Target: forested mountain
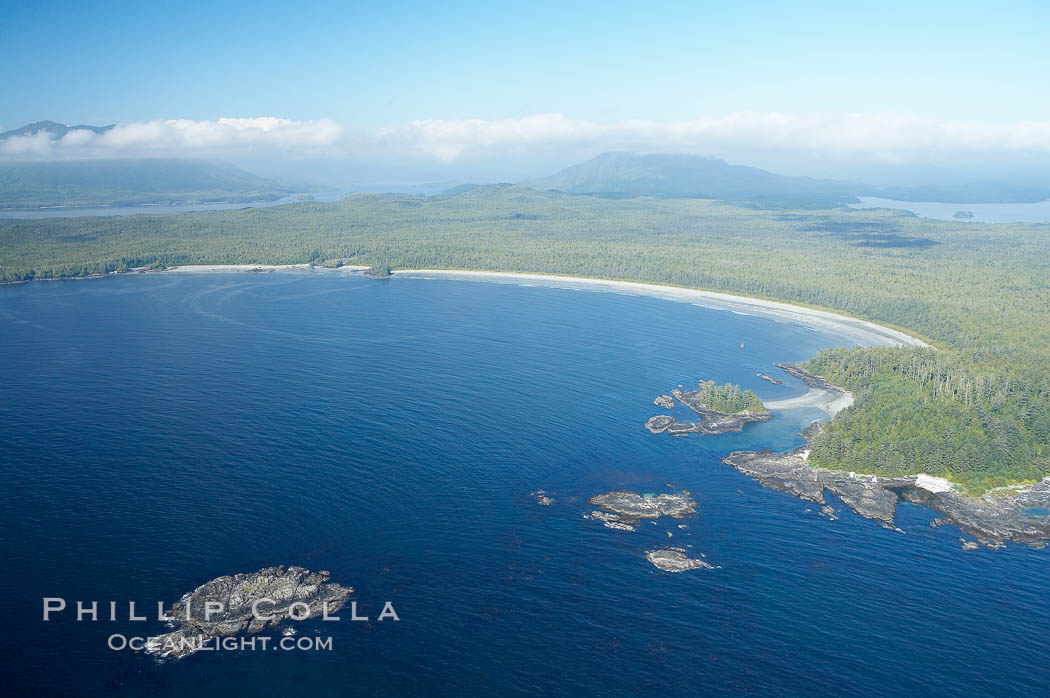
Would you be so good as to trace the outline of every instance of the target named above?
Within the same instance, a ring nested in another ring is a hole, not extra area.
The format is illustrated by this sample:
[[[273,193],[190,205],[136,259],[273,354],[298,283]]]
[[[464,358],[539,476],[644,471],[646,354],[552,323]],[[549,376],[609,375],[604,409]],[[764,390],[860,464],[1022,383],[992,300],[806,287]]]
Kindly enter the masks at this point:
[[[888,474],[925,472],[944,476],[974,491],[1050,475],[1050,224],[992,225],[923,219],[899,212],[840,209],[824,211],[761,211],[690,198],[606,199],[494,184],[449,196],[354,195],[339,203],[303,203],[235,211],[159,215],[0,221],[0,280],[98,274],[141,266],[213,263],[296,263],[337,259],[379,267],[513,270],[645,281],[732,292],[828,308],[907,329],[935,341],[939,349],[869,349],[828,352],[815,358],[809,369],[857,392],[857,404],[840,413],[814,446],[812,461],[833,468]]]
[[[755,203],[771,207],[830,207],[846,201],[854,201],[858,186],[836,181],[779,175],[757,168],[730,164],[718,159],[685,154],[638,154],[623,152],[602,153],[588,162],[570,167],[550,177],[534,180],[526,183],[534,188],[580,194],[626,194],[677,197],[691,197]]]
[[[291,193],[291,189],[272,180],[260,178],[225,162],[201,160],[156,159],[120,160],[30,161],[0,162],[0,208],[28,208],[46,206],[123,205],[169,203],[197,203],[211,201],[231,201],[272,200]]]
[[[552,176],[526,182],[530,186],[543,190],[554,190],[578,194],[613,195],[640,195],[707,198],[768,208],[828,208],[856,200],[856,196],[873,196],[906,201],[933,201],[951,203],[972,203],[991,202],[1014,203],[1037,202],[1050,199],[1050,187],[1024,187],[998,182],[988,182],[959,185],[899,186],[881,187],[860,183],[775,174],[758,168],[729,164],[721,160],[685,154],[638,154],[622,152],[603,153],[587,162],[567,168]]]

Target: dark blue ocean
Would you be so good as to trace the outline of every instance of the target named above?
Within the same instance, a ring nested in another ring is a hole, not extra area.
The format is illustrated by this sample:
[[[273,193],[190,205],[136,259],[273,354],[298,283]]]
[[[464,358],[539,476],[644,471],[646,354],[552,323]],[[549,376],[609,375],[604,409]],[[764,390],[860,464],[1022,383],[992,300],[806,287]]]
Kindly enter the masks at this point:
[[[739,383],[770,399],[805,392],[797,380],[776,387],[753,376],[845,340],[789,324],[648,297],[503,284],[405,278],[383,281],[318,274],[133,276],[0,287],[0,517],[3,692],[8,695],[289,696],[472,694],[1046,695],[1050,668],[1050,550],[962,551],[954,528],[930,529],[931,511],[902,503],[897,534],[839,508],[841,520],[828,521],[806,502],[764,488],[719,462],[724,453],[737,448],[789,449],[801,442],[796,433],[821,413],[795,410],[736,434],[675,439],[644,431],[656,395],[703,378]],[[165,630],[157,621],[76,621],[70,610],[42,623],[42,597],[98,601],[106,618],[109,601],[170,602],[208,579],[276,564],[331,570],[334,581],[354,586],[359,609],[371,622],[301,623],[298,636],[331,636],[332,651],[205,652],[174,662],[106,648],[110,634],[149,635]],[[667,491],[667,483],[694,493],[700,510],[684,530],[666,519],[628,534],[583,519],[589,495],[610,490]],[[721,568],[669,575],[649,565],[643,551],[667,544],[686,546]],[[392,601],[401,621],[374,621],[384,601]],[[528,494],[542,487],[556,502],[540,507]]]

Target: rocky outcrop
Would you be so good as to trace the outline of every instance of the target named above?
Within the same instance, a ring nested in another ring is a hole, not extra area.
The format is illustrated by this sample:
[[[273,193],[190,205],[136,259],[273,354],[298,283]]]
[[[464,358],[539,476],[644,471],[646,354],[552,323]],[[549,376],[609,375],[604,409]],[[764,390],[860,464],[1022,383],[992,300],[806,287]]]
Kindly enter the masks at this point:
[[[686,493],[663,494],[647,496],[625,490],[621,490],[593,496],[587,502],[593,506],[616,515],[620,521],[630,524],[636,523],[642,519],[657,519],[663,516],[680,519],[697,512],[696,502]],[[603,518],[597,515],[593,518]]]
[[[677,423],[674,417],[667,415],[657,415],[649,419],[645,426],[650,432],[655,434],[664,432],[671,426]]]
[[[777,385],[781,384],[783,382],[765,373],[755,373],[756,377]]]
[[[845,392],[843,388],[829,384],[824,378],[810,373],[797,364],[791,363],[780,363],[776,366],[790,375],[803,381],[808,387],[821,390],[825,390]]]
[[[953,490],[933,492],[917,487],[902,489],[901,496],[907,501],[925,506],[940,514],[954,525],[977,539],[979,543],[988,547],[997,547],[1008,541],[1025,543],[1035,547],[1043,547],[1045,541],[1050,540],[1050,477],[1042,481],[1021,489],[991,492],[981,497],[970,497]]]
[[[199,650],[212,639],[244,633],[259,633],[267,627],[276,628],[285,620],[303,620],[320,615],[326,611],[330,615],[343,606],[353,589],[329,582],[330,573],[326,571],[312,572],[301,567],[284,565],[262,569],[257,572],[218,577],[185,595],[165,612],[177,629],[172,632],[149,638],[146,645],[146,652],[161,656],[182,657]]]
[[[772,413],[742,413],[733,415],[709,410],[697,409],[702,418],[695,422],[682,422],[669,415],[658,415],[649,419],[645,426],[653,434],[665,433],[675,436],[682,436],[695,433],[713,435],[731,432],[740,432],[746,424],[756,422],[764,422],[772,419]]]
[[[653,403],[658,406],[662,407],[666,409],[673,409],[675,405],[673,397],[669,395],[661,395],[653,400]]]
[[[620,515],[595,510],[589,514],[585,514],[583,518],[602,521],[605,527],[613,529],[629,531],[635,531],[636,527],[630,523],[622,521]]]
[[[669,547],[655,550],[647,551],[645,555],[649,562],[662,571],[675,572],[682,572],[694,569],[713,569],[712,565],[700,559],[688,558],[685,549]]]
[[[838,495],[845,505],[861,516],[877,521],[892,529],[898,495],[887,487],[911,485],[905,478],[898,482],[874,480],[849,473],[811,468],[802,457],[803,449],[781,454],[766,451],[736,451],[725,457],[722,461],[769,487],[826,506],[825,491]]]

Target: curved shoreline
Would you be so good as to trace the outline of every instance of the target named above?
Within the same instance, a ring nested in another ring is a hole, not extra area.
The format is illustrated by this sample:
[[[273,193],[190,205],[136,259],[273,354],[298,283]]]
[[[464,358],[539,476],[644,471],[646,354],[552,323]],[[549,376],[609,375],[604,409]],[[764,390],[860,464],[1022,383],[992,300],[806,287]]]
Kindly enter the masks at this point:
[[[723,292],[709,291],[673,285],[524,272],[503,272],[447,269],[412,269],[391,271],[393,277],[440,278],[500,283],[517,282],[521,285],[542,285],[556,288],[579,289],[641,295],[694,304],[699,306],[745,314],[761,315],[779,321],[785,321],[848,338],[860,346],[903,346],[930,347],[928,343],[901,330],[839,313],[794,304]],[[298,272],[316,270],[349,273],[365,272],[372,267],[359,265],[345,265],[341,267],[323,267],[309,263],[291,264],[249,264],[179,265],[156,271],[140,269],[87,276],[31,279],[3,282],[8,285],[42,281],[79,280],[140,273],[158,274]]]
[[[624,293],[684,302],[715,309],[769,317],[848,338],[860,346],[904,346],[929,347],[927,343],[902,331],[871,322],[832,312],[786,303],[727,293],[648,283],[529,273],[431,269],[392,271],[394,277],[437,278],[504,283],[513,282],[554,287]]]

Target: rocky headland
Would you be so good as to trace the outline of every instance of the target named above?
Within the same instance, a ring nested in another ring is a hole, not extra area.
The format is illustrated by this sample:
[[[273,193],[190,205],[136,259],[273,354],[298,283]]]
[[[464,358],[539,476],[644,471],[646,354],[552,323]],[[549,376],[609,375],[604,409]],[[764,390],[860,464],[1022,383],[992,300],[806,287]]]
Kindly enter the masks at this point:
[[[811,467],[806,461],[810,449],[806,445],[785,453],[766,451],[734,451],[724,458],[723,462],[768,487],[826,506],[825,492],[838,496],[843,504],[862,517],[874,520],[887,528],[895,529],[896,504],[901,500],[925,506],[943,516],[933,521],[938,526],[951,523],[986,547],[995,548],[1009,541],[1042,547],[1050,537],[1050,478],[1025,488],[991,492],[982,497],[967,496],[955,490],[946,480],[921,474],[890,478]],[[818,434],[824,425],[815,422],[801,434],[808,441]]]
[[[245,632],[250,634],[259,633],[267,627],[276,628],[285,620],[303,620],[320,615],[325,611],[332,614],[344,605],[353,589],[329,582],[330,573],[326,571],[312,572],[301,567],[282,565],[248,573],[220,577],[204,584],[187,594],[165,611],[176,630],[149,638],[145,649],[147,653],[167,657],[183,657],[197,651],[214,638],[226,637]]]

